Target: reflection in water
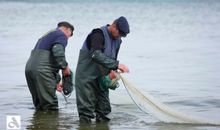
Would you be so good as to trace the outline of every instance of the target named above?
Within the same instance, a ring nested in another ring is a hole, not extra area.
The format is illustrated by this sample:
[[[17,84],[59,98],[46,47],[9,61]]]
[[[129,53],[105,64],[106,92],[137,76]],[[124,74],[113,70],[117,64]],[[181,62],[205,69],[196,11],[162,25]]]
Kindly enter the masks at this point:
[[[31,130],[40,130],[44,129],[51,130],[57,130],[60,124],[59,123],[59,111],[35,111],[33,115],[33,117],[30,121],[30,125],[28,125],[26,129]]]
[[[77,118],[75,117],[68,113],[68,114],[64,112],[59,110],[60,111],[35,111],[32,118],[28,122],[30,123],[26,127],[27,130],[58,130],[62,129],[75,130],[75,129],[82,130],[110,130],[109,128],[109,124],[107,123],[96,123],[94,122],[90,125],[85,125],[87,124],[81,125],[79,125],[79,122],[75,120]]]
[[[108,123],[95,123],[97,124],[87,125],[79,125],[78,130],[110,130],[109,125]]]

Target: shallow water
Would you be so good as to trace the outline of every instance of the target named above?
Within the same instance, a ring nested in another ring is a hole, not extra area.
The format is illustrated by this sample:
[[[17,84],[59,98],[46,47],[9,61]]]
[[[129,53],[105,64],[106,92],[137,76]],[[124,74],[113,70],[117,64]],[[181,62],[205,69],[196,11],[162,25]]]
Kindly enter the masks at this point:
[[[220,120],[220,79],[219,81],[220,73],[220,2],[217,0],[181,0],[177,1],[171,0],[155,0],[115,1],[111,2],[107,0],[103,1],[97,0],[93,1],[65,0],[61,2],[54,0],[43,1],[19,0],[0,0],[0,74],[0,129],[6,129],[6,115],[20,115],[22,129],[40,129],[62,129],[89,129],[132,130],[136,129],[141,130],[187,130],[219,130],[220,126],[212,126],[185,124],[175,124],[163,123],[153,116],[142,112],[133,104],[122,85],[117,91],[111,91],[112,111],[110,124],[96,124],[93,122],[92,126],[79,126],[74,94],[67,100],[71,103],[66,104],[62,95],[58,93],[60,110],[57,112],[35,112],[32,102],[30,94],[27,87],[24,75],[24,67],[32,49],[40,36],[55,26],[60,21],[66,20],[74,24],[76,29],[73,38],[70,39],[66,52],[69,63],[73,69],[75,68],[79,51],[86,36],[93,28],[103,26],[118,17],[124,15],[128,18],[131,28],[131,33],[124,40],[119,55],[120,62],[126,64],[130,69],[130,74],[125,75],[129,80],[143,92],[147,92],[160,101],[175,109],[188,114],[216,120]]]
[[[0,110],[2,115],[0,118],[1,125],[0,126],[1,129],[5,129],[6,123],[6,115],[21,115],[21,125],[22,129],[35,130],[52,130],[56,129],[65,130],[76,130],[74,129],[83,130],[97,129],[104,130],[115,130],[119,129],[132,130],[136,129],[141,130],[149,129],[154,130],[168,130],[172,129],[179,130],[183,130],[187,129],[192,130],[219,130],[220,126],[211,126],[201,125],[169,123],[164,123],[160,121],[153,116],[145,113],[138,109],[131,101],[124,91],[117,90],[111,97],[112,101],[112,112],[110,116],[112,119],[108,124],[102,123],[96,124],[94,120],[91,126],[80,126],[78,122],[78,118],[75,101],[75,95],[73,94],[68,100],[68,105],[60,93],[58,93],[60,110],[58,112],[54,111],[41,112],[37,112],[34,110],[30,96],[28,92],[27,86],[6,86],[7,90],[1,88],[1,92],[7,93],[7,96],[3,96],[1,93],[0,99],[1,97]],[[169,102],[168,105],[180,110],[193,114],[201,115],[205,115],[209,117],[215,117],[214,114],[218,114],[219,110],[215,105],[219,103],[214,102],[207,105],[197,106],[197,105],[202,103],[206,104],[202,100],[198,101],[198,99],[194,101],[190,100],[179,99],[178,102],[172,101]],[[114,101],[115,95],[118,97],[120,94],[120,101]],[[168,96],[170,95],[163,94],[157,96],[164,96],[164,95]],[[218,115],[215,119],[219,119]],[[123,100],[124,97],[127,100]]]

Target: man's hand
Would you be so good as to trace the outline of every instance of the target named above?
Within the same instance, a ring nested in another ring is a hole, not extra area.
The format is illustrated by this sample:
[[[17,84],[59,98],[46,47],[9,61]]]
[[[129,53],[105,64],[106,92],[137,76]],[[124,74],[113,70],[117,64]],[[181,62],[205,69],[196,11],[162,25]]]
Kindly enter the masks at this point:
[[[62,86],[62,85],[60,81],[57,85],[56,89],[58,92],[62,92],[63,87]]]
[[[111,80],[116,78],[117,77],[117,73],[115,71],[111,70],[109,74],[109,76]]]
[[[129,71],[128,67],[122,64],[119,64],[118,67],[120,73],[128,73]]]
[[[69,76],[70,74],[70,70],[68,66],[66,68],[62,70],[63,77],[64,76]]]

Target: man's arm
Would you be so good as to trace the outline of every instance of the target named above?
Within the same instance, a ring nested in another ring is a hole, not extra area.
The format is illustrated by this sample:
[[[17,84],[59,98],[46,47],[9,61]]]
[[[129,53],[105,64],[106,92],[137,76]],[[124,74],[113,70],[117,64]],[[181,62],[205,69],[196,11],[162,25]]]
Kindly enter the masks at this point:
[[[68,66],[68,64],[65,57],[65,50],[63,45],[59,44],[54,44],[54,46],[52,48],[52,53],[54,57],[56,62],[59,69],[62,69],[62,74],[65,76],[70,75],[70,70]]]
[[[95,29],[90,35],[88,43],[88,48],[89,48],[91,53],[91,57],[93,60],[95,62],[105,67],[106,68],[113,70],[116,70],[118,67],[118,61],[117,61],[114,59],[105,55],[103,52],[104,48],[104,37],[103,32],[99,29]]]
[[[65,50],[63,46],[64,45],[58,44],[54,44],[54,46],[52,48],[52,53],[59,69],[65,69],[68,65],[68,64],[65,57]]]
[[[118,68],[119,61],[118,61],[107,56],[100,51],[102,50],[95,50],[92,54],[91,56],[94,61],[99,64],[105,67],[106,68],[110,69],[111,70],[117,70]]]

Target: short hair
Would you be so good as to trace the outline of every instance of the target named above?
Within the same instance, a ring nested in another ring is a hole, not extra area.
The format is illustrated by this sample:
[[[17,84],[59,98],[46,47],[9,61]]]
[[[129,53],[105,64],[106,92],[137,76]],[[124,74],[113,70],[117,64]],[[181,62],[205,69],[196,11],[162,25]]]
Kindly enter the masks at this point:
[[[63,27],[70,28],[72,30],[71,35],[72,36],[73,35],[74,27],[73,25],[68,22],[64,21],[60,22],[59,22],[57,26],[60,27],[65,26]]]

